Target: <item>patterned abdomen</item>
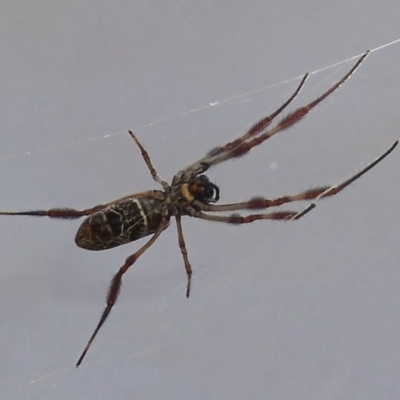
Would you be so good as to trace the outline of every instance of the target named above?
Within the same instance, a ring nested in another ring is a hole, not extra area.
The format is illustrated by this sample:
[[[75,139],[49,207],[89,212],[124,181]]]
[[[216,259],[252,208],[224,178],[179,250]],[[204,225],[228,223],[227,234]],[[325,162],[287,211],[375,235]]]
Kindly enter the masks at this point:
[[[115,247],[131,242],[155,232],[159,226],[161,219],[161,210],[162,202],[152,199],[145,198],[141,199],[127,199],[103,209],[91,215],[84,220],[77,233],[75,239],[77,246],[89,250],[103,250]]]

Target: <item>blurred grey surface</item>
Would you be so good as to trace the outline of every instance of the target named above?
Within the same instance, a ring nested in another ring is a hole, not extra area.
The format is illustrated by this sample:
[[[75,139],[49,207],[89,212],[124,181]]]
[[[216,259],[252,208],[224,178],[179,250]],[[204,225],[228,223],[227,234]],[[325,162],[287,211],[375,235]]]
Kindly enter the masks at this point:
[[[185,238],[195,275],[190,300],[184,298],[186,277],[173,224],[125,276],[121,297],[79,370],[73,366],[99,319],[110,279],[127,256],[139,248],[141,241],[105,252],[88,252],[76,247],[73,240],[80,221],[54,221],[43,218],[1,218],[0,362],[0,399],[282,399],[400,399],[400,342],[399,199],[400,155],[399,150],[339,196],[318,203],[316,209],[301,221],[290,223],[258,222],[241,228],[184,218]],[[0,19],[1,89],[0,210],[22,210],[64,206],[84,208],[155,186],[127,130],[133,129],[147,148],[158,171],[166,179],[210,149],[240,135],[252,123],[281,104],[300,82],[291,78],[315,71],[400,38],[398,1],[273,2],[257,1],[117,1],[68,1],[3,1]],[[298,125],[265,143],[243,158],[210,170],[208,175],[221,189],[221,202],[238,201],[257,195],[273,197],[340,181],[375,158],[399,137],[400,43],[372,52],[357,73],[322,105]],[[352,61],[312,75],[295,105],[301,105],[316,97],[351,67]]]

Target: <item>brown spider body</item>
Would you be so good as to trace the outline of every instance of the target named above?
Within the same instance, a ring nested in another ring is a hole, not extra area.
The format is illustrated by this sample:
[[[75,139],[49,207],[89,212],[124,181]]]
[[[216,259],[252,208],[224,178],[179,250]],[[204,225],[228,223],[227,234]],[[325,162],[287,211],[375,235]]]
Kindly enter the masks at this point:
[[[91,215],[84,220],[77,232],[75,239],[75,243],[82,248],[96,251],[110,249],[136,240],[156,232],[161,222],[161,210],[162,202],[151,198],[141,198],[143,199],[130,198],[109,206]]]
[[[368,55],[368,50],[341,79],[313,101],[286,115],[272,127],[268,127],[282,111],[297,97],[307,78],[308,74],[304,76],[297,88],[285,103],[272,113],[256,123],[244,134],[231,142],[216,148],[197,161],[176,173],[170,185],[158,175],[151,161],[148,153],[133,133],[129,132],[141,152],[144,161],[154,180],[162,186],[164,190],[153,190],[132,194],[108,203],[82,210],[53,208],[49,210],[36,210],[20,212],[0,212],[0,215],[17,215],[44,216],[66,220],[87,217],[78,230],[75,240],[78,246],[90,250],[105,250],[131,242],[152,234],[150,239],[126,259],[111,281],[106,300],[106,306],[96,327],[76,365],[80,365],[100,329],[107,318],[119,295],[123,276],[136,261],[158,238],[168,226],[171,218],[175,219],[177,228],[178,240],[187,275],[187,283],[186,296],[189,298],[192,272],[184,239],[181,217],[186,216],[211,221],[240,225],[259,220],[298,220],[314,208],[316,200],[335,195],[366,173],[391,153],[397,145],[398,140],[387,150],[361,170],[347,179],[335,185],[317,187],[294,194],[271,199],[259,196],[243,202],[216,205],[212,203],[219,201],[219,188],[209,180],[207,176],[201,174],[217,164],[245,155],[252,149],[278,133],[290,128],[301,120],[315,107],[342,85],[354,72]],[[269,208],[304,200],[314,202],[301,211],[279,211],[265,212]],[[247,215],[236,214],[226,215],[217,214],[222,212],[243,211],[250,211],[261,210],[263,211]]]
[[[148,193],[154,197],[144,197],[128,196],[110,203],[105,206],[97,206],[98,211],[91,213],[83,222],[77,232],[74,242],[81,248],[97,251],[110,249],[139,239],[157,232],[163,219],[165,223],[164,229],[168,228],[170,216],[183,215],[191,215],[195,211],[201,211],[193,203],[197,201],[216,202],[219,198],[219,188],[210,182],[206,175],[200,175],[187,183],[170,186],[164,182],[165,191],[152,191]],[[64,213],[67,210],[59,210]],[[54,214],[58,211],[53,209]]]

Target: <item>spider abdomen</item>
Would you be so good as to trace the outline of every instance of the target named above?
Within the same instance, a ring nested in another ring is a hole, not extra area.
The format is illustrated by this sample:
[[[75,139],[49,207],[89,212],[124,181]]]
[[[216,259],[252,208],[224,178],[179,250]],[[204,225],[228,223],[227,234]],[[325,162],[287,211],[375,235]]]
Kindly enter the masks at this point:
[[[77,246],[89,250],[105,250],[131,242],[155,232],[159,226],[161,221],[161,207],[162,203],[160,201],[148,198],[136,199],[134,198],[121,201],[91,215],[84,220],[77,233],[75,239]]]

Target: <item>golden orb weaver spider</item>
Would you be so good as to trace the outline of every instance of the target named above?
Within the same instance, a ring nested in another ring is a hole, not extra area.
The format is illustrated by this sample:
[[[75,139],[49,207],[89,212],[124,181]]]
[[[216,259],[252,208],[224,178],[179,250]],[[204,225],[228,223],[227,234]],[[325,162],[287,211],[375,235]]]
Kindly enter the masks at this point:
[[[147,242],[128,258],[111,280],[106,300],[106,306],[94,331],[77,362],[76,367],[81,364],[98,332],[107,318],[119,295],[123,275],[136,261],[158,238],[168,226],[171,216],[175,218],[178,235],[178,241],[187,274],[187,282],[186,297],[190,295],[192,270],[185,244],[181,220],[182,215],[201,219],[238,225],[260,220],[298,220],[315,207],[314,203],[301,211],[281,211],[258,213],[243,216],[239,214],[225,215],[208,214],[231,211],[248,210],[262,210],[301,200],[314,200],[335,195],[375,166],[393,151],[399,142],[397,141],[386,151],[360,171],[341,183],[306,190],[297,194],[271,199],[260,197],[254,197],[244,202],[216,205],[219,198],[219,188],[203,173],[217,164],[242,156],[276,134],[296,124],[315,107],[343,84],[357,69],[370,52],[366,51],[347,74],[315,100],[304,106],[298,108],[281,119],[274,127],[267,129],[279,114],[296,98],[309,75],[305,74],[297,88],[287,101],[274,112],[256,123],[241,137],[211,151],[207,155],[180,171],[174,176],[171,184],[160,178],[147,152],[133,132],[129,133],[141,152],[142,157],[154,180],[162,186],[163,190],[152,190],[131,194],[107,203],[83,210],[78,210],[67,208],[55,208],[47,210],[36,210],[21,212],[0,212],[1,215],[45,216],[58,219],[75,219],[86,216],[75,237],[76,245],[89,250],[105,250],[131,242],[149,235],[153,235]]]

